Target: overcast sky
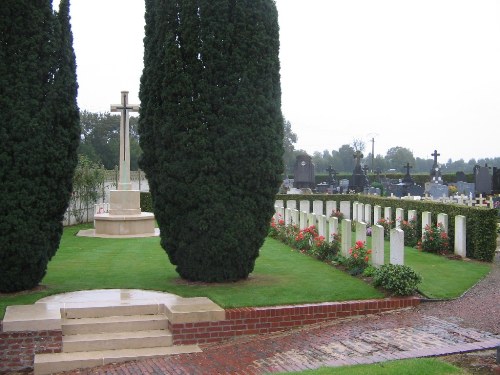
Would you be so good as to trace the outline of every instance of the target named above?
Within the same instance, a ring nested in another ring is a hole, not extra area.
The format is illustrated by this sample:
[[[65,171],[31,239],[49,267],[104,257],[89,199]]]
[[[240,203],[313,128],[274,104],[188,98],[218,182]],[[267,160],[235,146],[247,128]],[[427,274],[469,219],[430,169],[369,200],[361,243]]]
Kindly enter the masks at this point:
[[[398,146],[410,149],[416,157],[429,158],[435,148],[440,152],[440,161],[500,156],[500,0],[276,0],[280,22],[282,107],[284,117],[291,122],[293,131],[299,136],[296,148],[305,150],[311,154],[315,151],[334,150],[359,138],[366,143],[365,156],[371,151],[373,137],[375,153],[384,155],[389,148]],[[119,102],[122,89],[130,91],[130,103],[138,103],[138,93],[143,64],[144,0],[71,0],[71,11],[79,88],[78,102],[80,109],[98,112],[109,111],[110,104]]]

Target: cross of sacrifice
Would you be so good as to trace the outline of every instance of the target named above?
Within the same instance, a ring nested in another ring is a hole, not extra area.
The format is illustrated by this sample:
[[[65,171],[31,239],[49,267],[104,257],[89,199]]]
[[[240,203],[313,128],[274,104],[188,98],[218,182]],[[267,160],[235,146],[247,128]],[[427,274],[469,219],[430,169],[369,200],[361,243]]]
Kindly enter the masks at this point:
[[[129,116],[129,112],[139,112],[139,105],[132,104],[128,104],[128,91],[121,91],[121,104],[111,105],[111,112],[121,112],[120,135],[120,153],[119,176],[118,190],[131,190],[130,173],[130,147]]]

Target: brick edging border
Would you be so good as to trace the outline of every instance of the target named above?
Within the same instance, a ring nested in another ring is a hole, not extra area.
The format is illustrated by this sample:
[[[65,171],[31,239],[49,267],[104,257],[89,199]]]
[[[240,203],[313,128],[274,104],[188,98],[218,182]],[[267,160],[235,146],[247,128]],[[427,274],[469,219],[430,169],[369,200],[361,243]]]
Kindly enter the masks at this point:
[[[275,332],[346,317],[373,314],[404,308],[414,307],[420,304],[420,297],[395,297],[393,298],[339,302],[329,302],[325,303],[267,307],[255,307],[226,309],[226,319],[221,321],[190,323],[169,324],[169,329],[172,334],[174,345],[181,345],[202,344],[220,342],[238,336],[263,334]]]
[[[175,324],[169,323],[168,327],[173,337],[173,345],[201,344],[219,342],[238,336],[265,334],[346,317],[379,313],[388,311],[417,306],[420,302],[419,297],[406,297],[402,298],[389,298],[377,300],[367,300],[283,306],[238,308],[224,310],[226,319],[221,321]],[[26,371],[33,370],[35,353],[62,352],[62,331],[56,330],[9,332],[2,332],[2,321],[0,321],[0,373],[16,371]]]

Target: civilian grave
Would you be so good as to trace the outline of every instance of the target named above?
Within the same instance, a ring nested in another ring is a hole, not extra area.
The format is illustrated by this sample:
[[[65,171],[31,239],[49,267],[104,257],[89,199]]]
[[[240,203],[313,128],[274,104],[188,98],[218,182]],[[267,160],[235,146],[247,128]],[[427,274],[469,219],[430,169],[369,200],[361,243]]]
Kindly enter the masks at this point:
[[[296,160],[294,167],[294,188],[301,189],[307,188],[311,189],[315,189],[316,185],[315,178],[315,167],[313,162],[311,156],[307,155],[297,155]]]

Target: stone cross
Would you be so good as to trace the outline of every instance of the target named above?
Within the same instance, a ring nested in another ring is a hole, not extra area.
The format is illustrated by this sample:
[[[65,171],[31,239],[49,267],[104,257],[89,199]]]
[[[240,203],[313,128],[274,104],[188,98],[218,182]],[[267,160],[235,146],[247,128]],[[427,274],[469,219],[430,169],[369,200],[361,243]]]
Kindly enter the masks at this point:
[[[129,112],[139,112],[139,105],[129,104],[128,101],[128,91],[121,91],[121,104],[111,105],[111,112],[121,112],[120,135],[120,153],[119,176],[118,190],[131,190],[130,173],[130,147],[129,116]]]
[[[410,169],[413,167],[409,165],[409,163],[408,161],[406,166],[404,166],[402,167],[407,169],[407,170],[406,174],[409,175],[410,173]]]
[[[356,165],[360,165],[360,161],[363,157],[363,154],[358,150],[353,156],[355,159],[356,157]]]
[[[437,164],[437,156],[440,156],[439,152],[438,154],[436,149],[435,151],[434,149],[434,153],[430,155],[434,157],[434,166],[438,165]]]

